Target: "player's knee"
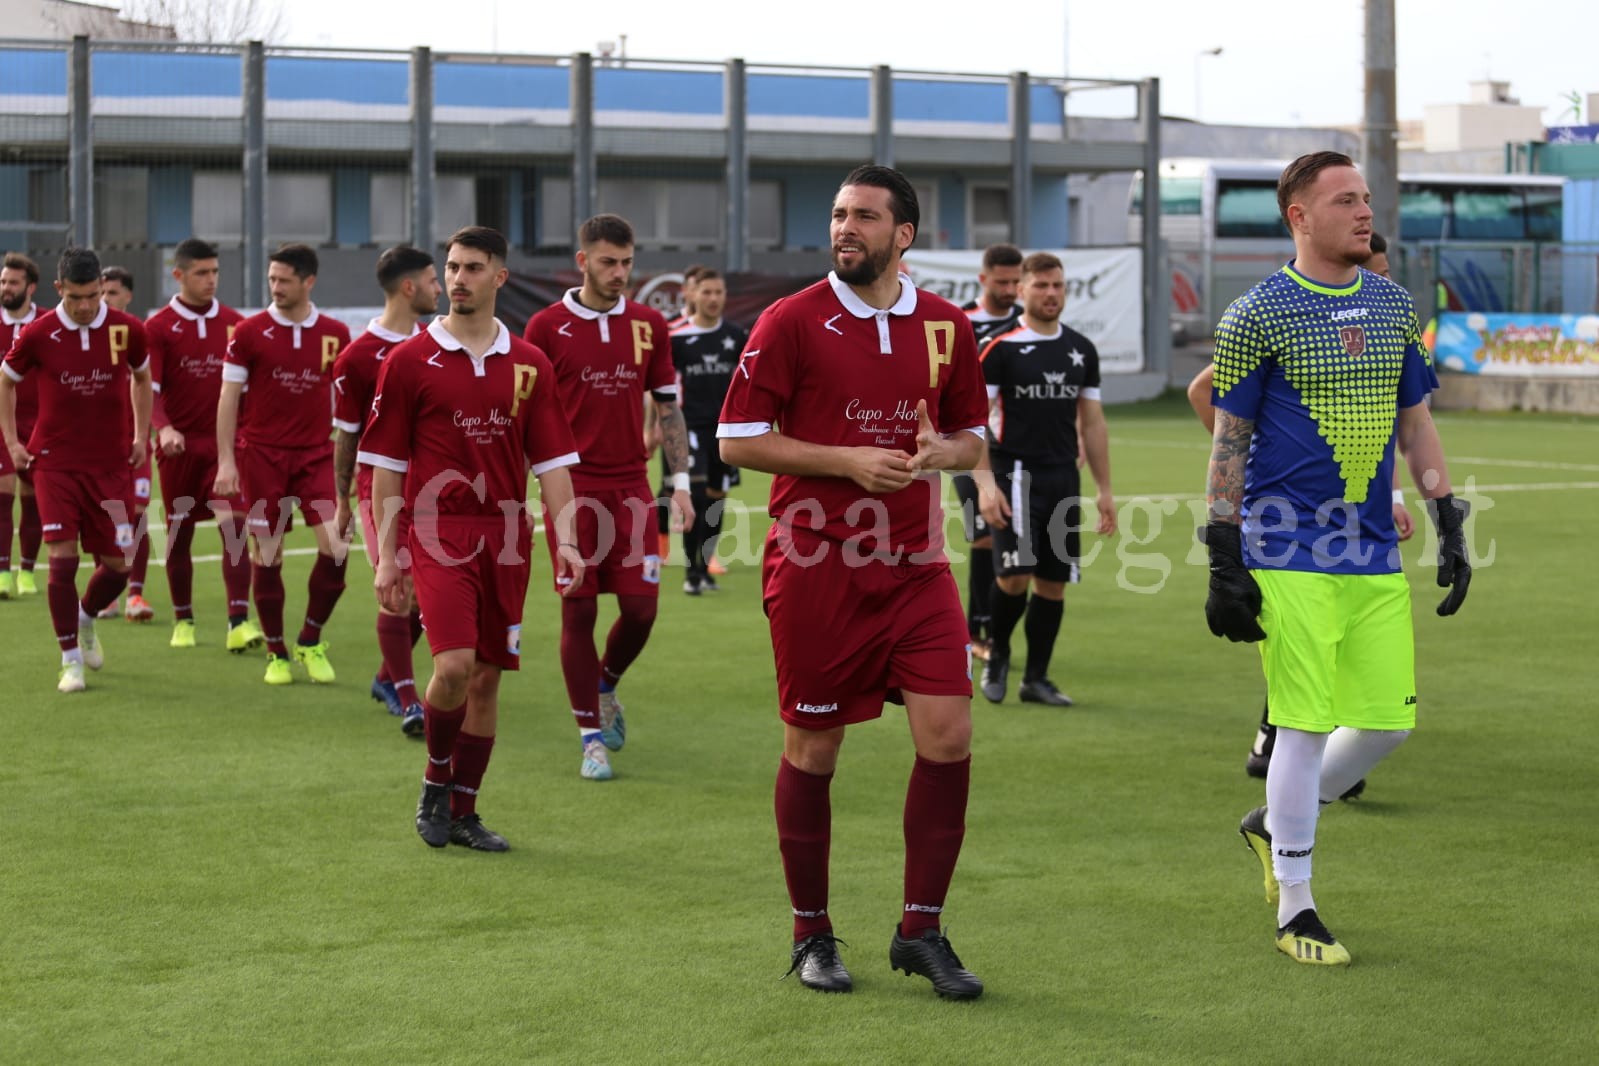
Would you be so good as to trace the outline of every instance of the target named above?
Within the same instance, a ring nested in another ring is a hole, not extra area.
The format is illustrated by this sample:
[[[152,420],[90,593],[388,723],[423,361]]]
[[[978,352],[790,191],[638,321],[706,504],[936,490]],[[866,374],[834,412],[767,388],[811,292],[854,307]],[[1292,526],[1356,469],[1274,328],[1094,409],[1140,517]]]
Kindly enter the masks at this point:
[[[454,649],[440,654],[435,658],[433,682],[440,690],[441,701],[456,707],[466,697],[473,674],[474,655],[471,649]]]
[[[1029,575],[1024,573],[1015,575],[1002,575],[996,577],[996,584],[1001,591],[1012,596],[1024,594],[1027,590],[1029,582]]]
[[[620,596],[619,601],[619,613],[630,623],[636,625],[652,625],[656,619],[658,608],[658,598],[651,596]]]

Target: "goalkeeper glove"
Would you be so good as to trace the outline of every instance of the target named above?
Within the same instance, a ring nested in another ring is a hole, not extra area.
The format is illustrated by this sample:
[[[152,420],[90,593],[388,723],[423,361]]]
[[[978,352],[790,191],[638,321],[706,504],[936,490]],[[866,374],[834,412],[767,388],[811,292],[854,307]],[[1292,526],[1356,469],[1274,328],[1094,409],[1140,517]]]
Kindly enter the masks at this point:
[[[1212,633],[1235,642],[1253,642],[1265,639],[1266,634],[1257,622],[1263,601],[1258,585],[1245,567],[1242,555],[1241,528],[1237,524],[1213,522],[1202,528],[1202,538],[1209,548],[1209,592],[1205,607],[1206,618]]]
[[[1453,615],[1466,600],[1472,573],[1462,524],[1470,511],[1469,501],[1455,499],[1450,493],[1440,498],[1424,501],[1438,534],[1439,544],[1437,586],[1451,590],[1437,608],[1437,614],[1441,616]]]

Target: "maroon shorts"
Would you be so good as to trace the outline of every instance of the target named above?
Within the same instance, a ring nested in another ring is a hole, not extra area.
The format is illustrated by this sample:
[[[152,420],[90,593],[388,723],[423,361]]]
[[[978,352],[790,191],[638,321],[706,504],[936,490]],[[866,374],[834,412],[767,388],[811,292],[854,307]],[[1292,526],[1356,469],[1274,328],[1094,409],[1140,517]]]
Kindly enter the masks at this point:
[[[661,567],[658,532],[653,512],[656,500],[646,481],[629,488],[579,491],[575,502],[577,547],[587,569],[583,583],[571,596],[580,598],[608,594],[658,597]],[[553,567],[558,546],[551,517],[546,509],[543,513],[545,539]],[[562,590],[557,578],[557,592]]]
[[[947,563],[901,565],[848,558],[840,543],[808,537],[788,550],[774,526],[768,536],[763,565],[763,599],[771,630],[781,715],[785,722],[805,729],[827,729],[880,717],[885,700],[903,702],[902,691],[935,696],[971,696],[970,642],[958,589]]]
[[[97,555],[120,555],[133,545],[133,493],[130,469],[125,466],[102,470],[45,470],[35,465],[31,471],[45,543],[80,542],[85,551]]]
[[[195,447],[195,437],[189,437],[184,452],[171,456],[159,453],[156,457],[162,499],[168,522],[182,521],[199,522],[214,518],[213,502],[226,502],[236,514],[243,515],[247,510],[242,493],[219,501],[214,491],[218,460],[214,441],[208,442],[202,439],[199,447]]]
[[[376,571],[379,555],[379,537],[373,505],[369,491],[358,495],[359,518],[364,548],[371,565]],[[408,509],[401,508],[396,519],[396,546],[408,546],[411,528],[410,513]],[[408,569],[408,557],[401,560],[401,569]]]
[[[531,536],[524,522],[514,522],[511,532],[501,517],[467,518],[442,518],[427,523],[429,529],[413,528],[410,538],[410,572],[432,654],[463,648],[474,648],[477,660],[509,670],[519,670],[521,623],[530,570]]]
[[[309,449],[284,449],[255,445],[240,448],[238,462],[243,496],[248,505],[248,523],[252,534],[275,534],[290,527],[293,509],[297,506],[306,523],[313,527],[332,521],[336,512],[333,460],[333,445],[330,441]]]

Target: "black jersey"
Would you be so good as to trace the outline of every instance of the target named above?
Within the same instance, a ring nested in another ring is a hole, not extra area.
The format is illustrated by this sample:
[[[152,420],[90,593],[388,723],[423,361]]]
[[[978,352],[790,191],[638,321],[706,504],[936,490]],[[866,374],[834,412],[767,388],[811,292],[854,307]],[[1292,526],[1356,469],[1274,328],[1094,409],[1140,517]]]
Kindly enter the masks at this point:
[[[716,425],[720,419],[721,409],[747,337],[746,331],[724,319],[711,329],[703,328],[690,323],[674,331],[671,336],[673,360],[682,384],[682,405],[686,423],[691,426]]]
[[[977,342],[980,348],[986,341],[1002,332],[1006,332],[1017,325],[1021,311],[1020,305],[1016,303],[1006,315],[996,317],[981,306],[978,301],[974,300],[962,305],[961,310],[965,312],[972,325]]]
[[[990,420],[991,451],[1004,459],[1044,464],[1071,464],[1077,460],[1077,406],[1079,399],[1099,400],[1101,383],[1098,352],[1090,339],[1063,325],[1054,336],[1044,336],[1020,324],[990,339],[980,354],[991,401],[996,401]]]

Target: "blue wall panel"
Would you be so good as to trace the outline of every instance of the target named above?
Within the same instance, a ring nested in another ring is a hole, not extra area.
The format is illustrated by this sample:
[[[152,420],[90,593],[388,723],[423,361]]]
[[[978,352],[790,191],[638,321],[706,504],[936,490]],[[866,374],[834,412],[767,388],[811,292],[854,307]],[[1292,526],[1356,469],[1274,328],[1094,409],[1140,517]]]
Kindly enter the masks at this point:
[[[870,112],[870,82],[863,77],[818,77],[752,73],[747,76],[747,107],[750,115],[795,116],[829,118],[868,119]]]
[[[530,108],[561,110],[570,107],[570,74],[565,68],[447,62],[435,64],[435,106]]]
[[[154,166],[149,170],[148,193],[150,198],[149,231],[152,241],[159,245],[174,245],[192,235],[192,192],[193,170],[186,166]]]

